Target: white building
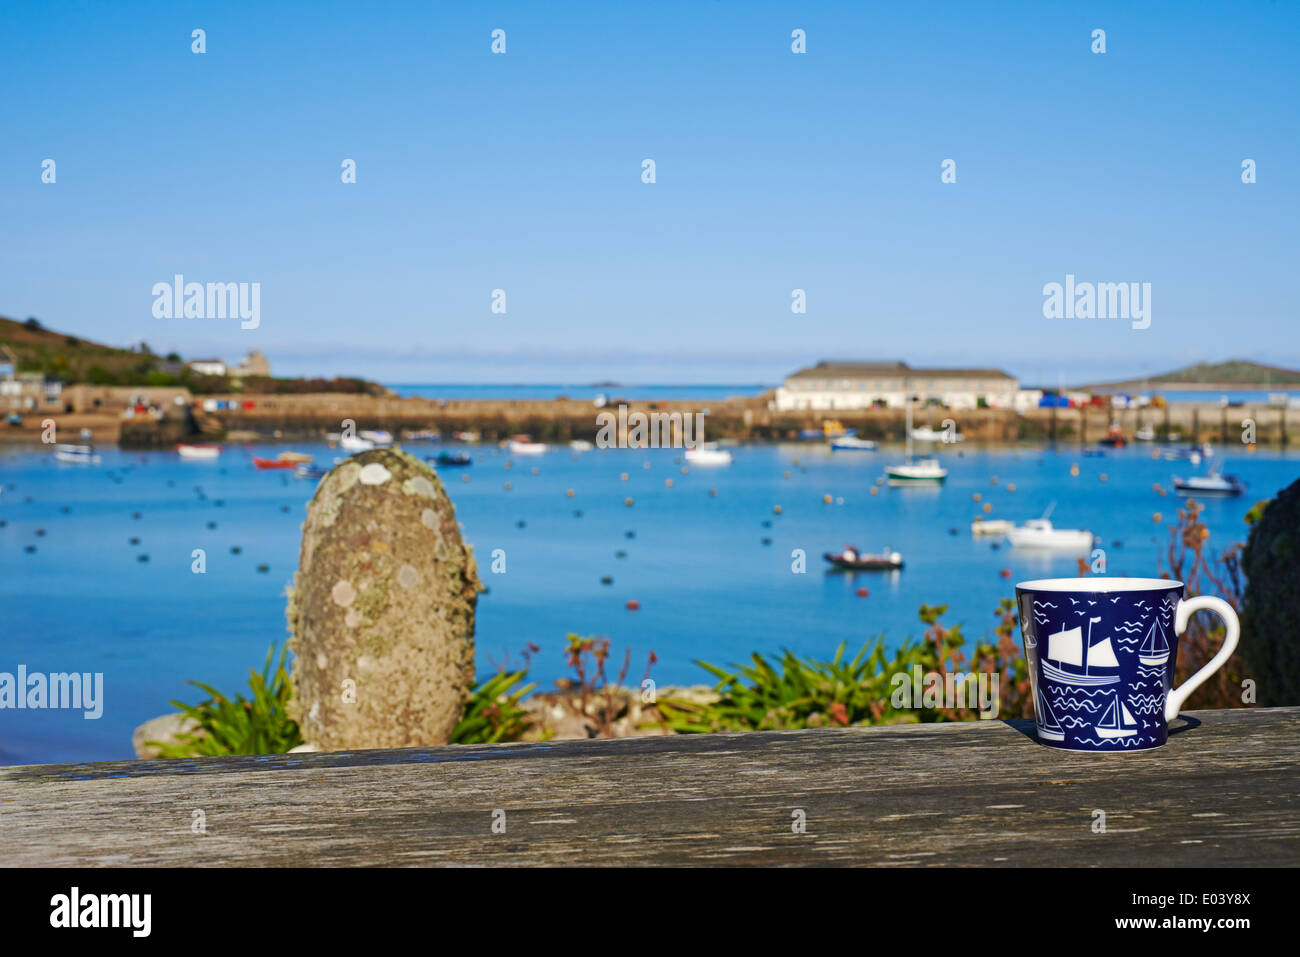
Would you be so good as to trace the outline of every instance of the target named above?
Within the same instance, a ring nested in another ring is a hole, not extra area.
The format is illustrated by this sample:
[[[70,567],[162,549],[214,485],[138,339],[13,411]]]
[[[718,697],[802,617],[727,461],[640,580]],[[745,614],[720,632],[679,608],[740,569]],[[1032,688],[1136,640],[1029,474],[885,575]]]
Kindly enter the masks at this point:
[[[902,362],[847,362],[824,361],[794,373],[775,392],[773,406],[776,411],[843,411],[876,407],[903,408],[909,394],[922,403],[935,402],[952,409],[973,409],[979,407],[1016,408],[1019,381],[1002,371],[993,369],[915,369]]]

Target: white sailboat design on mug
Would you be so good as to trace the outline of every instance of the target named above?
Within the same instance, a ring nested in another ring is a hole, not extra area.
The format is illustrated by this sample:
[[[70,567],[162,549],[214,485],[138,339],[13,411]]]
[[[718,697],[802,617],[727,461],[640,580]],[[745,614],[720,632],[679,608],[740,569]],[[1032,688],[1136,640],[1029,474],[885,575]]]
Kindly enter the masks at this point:
[[[1042,672],[1045,678],[1061,684],[1076,686],[1096,686],[1118,683],[1119,673],[1101,674],[1092,674],[1092,668],[1118,668],[1119,663],[1115,656],[1110,639],[1106,638],[1095,645],[1091,645],[1091,628],[1094,623],[1101,621],[1101,617],[1090,617],[1088,627],[1088,639],[1084,640],[1081,628],[1063,629],[1048,636],[1047,651],[1042,662]]]
[[[1035,690],[1035,700],[1037,711],[1037,731],[1040,739],[1052,741],[1063,741],[1065,736],[1064,730],[1057,719],[1049,704],[1045,699],[1042,693]]]
[[[1113,739],[1130,737],[1137,733],[1137,723],[1124,703],[1119,700],[1118,693],[1111,700],[1108,706],[1095,727],[1095,731],[1100,738],[1107,739]]]
[[[1154,667],[1163,665],[1168,661],[1170,654],[1170,647],[1164,633],[1163,626],[1159,624],[1158,618],[1153,618],[1152,624],[1139,649],[1139,660],[1141,664]]]

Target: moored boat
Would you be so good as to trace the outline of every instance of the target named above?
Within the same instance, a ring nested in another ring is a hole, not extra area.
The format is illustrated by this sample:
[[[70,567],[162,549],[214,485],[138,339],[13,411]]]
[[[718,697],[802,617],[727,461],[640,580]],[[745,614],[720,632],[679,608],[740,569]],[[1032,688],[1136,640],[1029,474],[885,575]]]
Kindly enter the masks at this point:
[[[460,451],[443,451],[434,456],[425,456],[425,461],[442,467],[459,467],[472,465],[472,459],[468,452]]]
[[[1175,491],[1181,494],[1206,494],[1228,496],[1239,496],[1247,489],[1247,483],[1235,475],[1223,475],[1216,467],[1206,476],[1192,476],[1186,479],[1176,476],[1172,479]]]
[[[295,477],[302,479],[318,479],[324,476],[328,471],[326,468],[309,464],[299,464],[295,470]]]
[[[842,551],[837,553],[824,553],[823,558],[837,569],[850,570],[897,570],[904,567],[904,562],[900,553],[887,548],[880,554],[864,554],[858,551],[855,546],[846,545]]]
[[[285,461],[278,459],[269,459],[258,457],[253,457],[252,461],[256,469],[261,470],[267,470],[290,469],[296,468],[298,463],[291,461]]]
[[[685,451],[684,458],[687,463],[698,466],[723,466],[730,465],[732,461],[732,455],[730,451],[719,448],[717,442],[706,442]]]
[[[1014,523],[1008,520],[985,520],[977,517],[971,524],[971,533],[976,536],[991,536],[1004,537],[1014,527]]]
[[[199,460],[216,460],[222,452],[222,446],[211,444],[193,444],[181,443],[176,446],[176,451],[182,459]]]
[[[59,443],[55,447],[55,457],[57,461],[68,463],[94,465],[100,463],[100,456],[96,453],[91,445]]]
[[[533,442],[530,436],[524,435],[516,435],[506,444],[510,454],[522,456],[543,455],[547,450],[547,444],[538,442]]]
[[[1040,519],[1032,519],[1019,526],[1012,527],[1007,533],[1007,538],[1013,546],[1049,549],[1059,549],[1090,550],[1095,542],[1095,536],[1088,530],[1066,529],[1056,529],[1048,519],[1055,506],[1054,501]]]
[[[875,441],[864,439],[854,436],[844,436],[831,440],[829,446],[832,451],[875,451],[878,447]]]
[[[942,483],[947,478],[947,470],[941,467],[938,459],[928,458],[917,462],[913,462],[913,443],[914,439],[912,402],[909,397],[906,407],[906,460],[904,464],[886,468],[886,475],[891,486],[934,486]]]
[[[310,454],[291,451],[284,451],[278,454],[277,459],[281,461],[290,462],[297,464],[311,463],[314,457]]]

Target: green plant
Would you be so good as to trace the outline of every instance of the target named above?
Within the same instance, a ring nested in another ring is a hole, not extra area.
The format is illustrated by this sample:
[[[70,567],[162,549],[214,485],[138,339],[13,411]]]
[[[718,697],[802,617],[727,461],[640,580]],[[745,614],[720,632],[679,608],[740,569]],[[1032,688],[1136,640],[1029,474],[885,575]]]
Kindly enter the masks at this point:
[[[187,682],[208,693],[210,698],[196,705],[189,705],[174,700],[170,703],[198,725],[194,731],[177,735],[177,742],[147,742],[158,747],[162,758],[202,756],[284,753],[303,743],[297,724],[288,717],[286,707],[292,695],[292,688],[285,667],[287,644],[280,652],[279,660],[272,672],[273,646],[269,649],[264,667],[260,674],[250,669],[249,687],[252,693],[251,699],[238,694],[233,701],[209,685],[196,681]]]
[[[669,729],[679,733],[781,729],[974,719],[979,712],[971,707],[912,706],[910,689],[916,675],[925,683],[946,675],[986,673],[999,682],[999,716],[1010,718],[1032,713],[1027,667],[1013,636],[1016,621],[1012,603],[1004,600],[995,614],[999,617],[996,643],[977,643],[968,669],[960,625],[946,629],[939,621],[947,606],[921,606],[919,616],[927,628],[922,642],[906,642],[891,656],[886,653],[883,638],[866,642],[852,659],[846,660],[846,644],[842,641],[829,661],[798,657],[788,650],[770,660],[754,653],[751,665],[734,666],[732,672],[697,659],[696,663],[718,679],[715,702],[701,702],[670,698],[659,700],[658,707]],[[907,685],[909,694],[900,698],[899,690]]]
[[[504,671],[474,685],[460,721],[452,732],[450,744],[482,744],[519,740],[531,725],[530,713],[520,706],[520,702],[536,685],[530,684],[514,689],[527,675],[527,671],[509,672]]]

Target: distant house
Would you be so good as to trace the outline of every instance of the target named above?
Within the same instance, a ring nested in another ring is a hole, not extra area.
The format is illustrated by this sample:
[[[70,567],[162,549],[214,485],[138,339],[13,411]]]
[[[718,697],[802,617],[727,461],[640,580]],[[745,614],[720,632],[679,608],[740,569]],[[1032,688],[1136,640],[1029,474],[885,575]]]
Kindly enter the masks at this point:
[[[997,369],[913,368],[899,361],[852,362],[822,361],[815,366],[802,369],[788,376],[783,386],[776,388],[773,406],[778,411],[816,410],[821,411],[866,409],[874,407],[903,408],[909,395],[923,403],[932,401],[951,409],[973,409],[982,405],[994,408],[1016,408],[1019,387],[1018,380]]]
[[[270,377],[270,363],[259,350],[251,350],[244,359],[235,366],[232,374],[239,377],[251,376]]]
[[[194,372],[200,375],[211,376],[226,376],[228,372],[226,363],[219,359],[193,359],[186,364]]]

